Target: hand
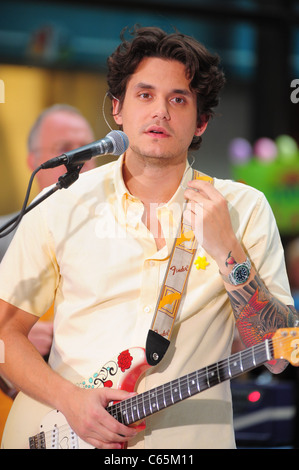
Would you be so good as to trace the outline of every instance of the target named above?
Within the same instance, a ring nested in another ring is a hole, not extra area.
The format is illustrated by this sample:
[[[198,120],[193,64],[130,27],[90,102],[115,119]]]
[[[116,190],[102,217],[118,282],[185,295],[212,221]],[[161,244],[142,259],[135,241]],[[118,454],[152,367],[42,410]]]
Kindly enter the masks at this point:
[[[46,356],[49,352],[52,344],[53,334],[53,323],[45,321],[37,321],[29,333],[28,338],[30,341],[36,348],[42,356]]]
[[[184,213],[184,219],[191,225],[198,242],[217,263],[221,272],[225,273],[230,271],[225,264],[229,252],[233,252],[235,258],[239,262],[243,262],[246,258],[245,254],[238,241],[233,230],[226,199],[208,182],[200,180],[193,180],[188,183],[188,188],[185,192],[185,198],[189,200],[187,207]]]
[[[75,386],[73,392],[67,397],[65,409],[62,406],[62,411],[72,429],[76,432],[79,437],[93,446],[100,449],[120,449],[122,445],[135,436],[144,427],[129,427],[120,423],[107,412],[106,408],[110,402],[119,401],[137,394],[119,390],[106,388],[102,388],[90,390],[85,390]]]

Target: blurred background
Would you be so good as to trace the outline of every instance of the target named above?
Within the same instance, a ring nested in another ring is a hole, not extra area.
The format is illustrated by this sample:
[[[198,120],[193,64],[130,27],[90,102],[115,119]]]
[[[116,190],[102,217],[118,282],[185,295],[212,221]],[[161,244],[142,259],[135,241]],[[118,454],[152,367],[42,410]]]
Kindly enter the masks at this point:
[[[34,1],[1,1],[0,19],[0,217],[21,209],[30,175],[26,161],[28,132],[40,112],[55,103],[66,103],[77,107],[89,121],[98,140],[110,132],[101,112],[106,89],[106,59],[119,43],[120,32],[125,27],[132,27],[137,23],[142,26],[158,26],[170,32],[175,28],[198,39],[210,50],[220,55],[227,82],[216,117],[212,120],[204,136],[201,149],[194,153],[196,168],[217,178],[230,178],[242,181],[264,191],[274,211],[283,242],[290,259],[288,265],[294,297],[298,296],[299,251],[298,247],[299,223],[299,1],[291,0],[170,0],[139,0]],[[276,380],[261,372],[233,385],[238,445],[273,446],[296,446],[297,376],[291,372]],[[97,165],[110,161],[113,157],[99,157]],[[108,99],[104,110],[109,117],[110,107]],[[31,199],[38,190],[34,186]]]

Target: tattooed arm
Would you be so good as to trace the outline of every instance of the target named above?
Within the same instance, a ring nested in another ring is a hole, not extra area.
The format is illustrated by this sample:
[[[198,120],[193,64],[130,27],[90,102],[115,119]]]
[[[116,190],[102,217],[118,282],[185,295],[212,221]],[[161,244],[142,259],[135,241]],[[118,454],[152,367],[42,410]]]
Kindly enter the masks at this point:
[[[233,229],[227,202],[223,196],[216,190],[214,186],[205,181],[194,180],[188,183],[188,188],[185,192],[185,196],[189,203],[184,216],[191,225],[198,240],[202,246],[217,263],[220,273],[227,279],[235,264],[242,263],[246,260],[246,254],[243,247],[237,239]],[[293,327],[298,317],[296,310],[291,306],[286,306],[272,295],[263,283],[253,266],[247,281],[239,285],[233,285],[225,280],[225,287],[228,293],[241,339],[245,346],[249,347],[272,336],[279,327]],[[286,366],[286,361],[278,360],[266,365],[273,373],[280,373]],[[262,217],[267,220],[267,211]]]
[[[237,286],[232,290],[228,289],[228,294],[236,321],[237,327],[242,341],[247,348],[266,339],[271,338],[278,328],[292,327],[298,319],[298,314],[294,307],[285,305],[274,297],[270,293],[261,280],[257,273],[253,279],[243,286]],[[287,365],[287,361],[283,360],[269,361],[266,365],[273,373],[281,373]]]

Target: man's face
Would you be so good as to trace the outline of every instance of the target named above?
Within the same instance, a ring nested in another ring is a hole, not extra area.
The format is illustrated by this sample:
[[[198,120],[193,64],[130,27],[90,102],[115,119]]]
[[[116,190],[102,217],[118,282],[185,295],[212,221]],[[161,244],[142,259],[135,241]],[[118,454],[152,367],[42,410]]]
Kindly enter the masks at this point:
[[[144,58],[128,82],[124,101],[120,111],[118,102],[113,100],[115,121],[123,127],[123,131],[128,135],[130,146],[126,154],[127,156],[138,155],[157,161],[163,162],[173,160],[178,162],[186,159],[189,146],[194,135],[201,135],[206,128],[206,124],[199,126],[197,120],[196,96],[190,89],[190,80],[186,77],[185,66],[178,61],[155,58]]]
[[[28,160],[29,166],[33,169],[37,167],[42,163],[53,157],[58,156],[66,152],[90,143],[94,140],[93,132],[86,121],[79,115],[63,111],[58,111],[47,116],[41,126],[36,143],[36,151],[28,156]],[[66,172],[66,168],[62,165],[57,168],[39,171],[36,176],[41,189],[57,182],[59,177]],[[94,160],[89,160],[82,169],[81,172],[95,167]]]

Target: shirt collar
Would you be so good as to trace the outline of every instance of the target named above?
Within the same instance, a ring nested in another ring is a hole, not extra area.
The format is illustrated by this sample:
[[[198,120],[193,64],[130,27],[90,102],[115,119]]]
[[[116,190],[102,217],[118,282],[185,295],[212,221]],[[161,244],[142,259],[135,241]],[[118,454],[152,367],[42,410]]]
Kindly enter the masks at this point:
[[[167,203],[157,207],[157,216],[161,224],[166,241],[166,245],[159,251],[154,254],[156,255],[151,255],[152,259],[167,259],[171,252],[174,239],[177,235],[178,230],[180,226],[181,218],[186,201],[184,194],[187,184],[193,178],[193,171],[187,160],[184,174],[180,183],[176,191],[172,197]],[[131,194],[125,184],[123,178],[123,174],[124,154],[115,162],[114,182],[115,188],[115,195],[117,203],[116,209],[118,214],[118,219],[125,225],[135,228],[139,227],[141,235],[143,228],[141,221],[144,209],[142,202],[136,197]]]
[[[116,162],[114,178],[116,194],[119,203],[126,211],[126,200],[128,199],[132,201],[139,202],[139,199],[131,194],[124,183],[122,170],[123,168],[125,154],[122,154]],[[188,181],[192,180],[193,171],[187,160],[185,171],[182,180],[175,193],[169,201],[165,205],[160,206],[158,210],[163,210],[163,208],[170,210],[172,205],[178,203],[182,205],[185,203],[184,192],[187,186]]]

